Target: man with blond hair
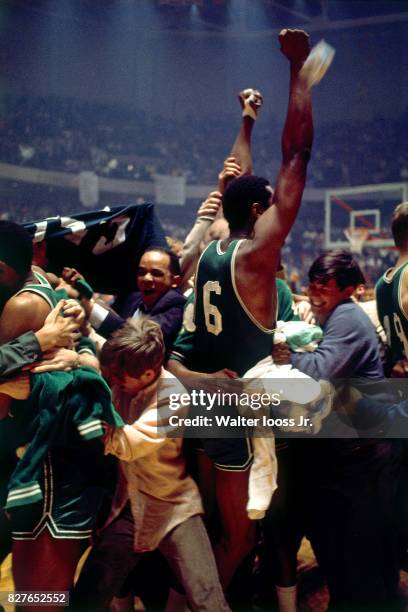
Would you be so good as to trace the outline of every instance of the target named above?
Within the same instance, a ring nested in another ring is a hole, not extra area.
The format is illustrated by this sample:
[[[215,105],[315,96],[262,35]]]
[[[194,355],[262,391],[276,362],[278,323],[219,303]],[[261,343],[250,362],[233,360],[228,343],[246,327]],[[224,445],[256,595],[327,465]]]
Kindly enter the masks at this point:
[[[182,450],[182,440],[170,425],[169,418],[174,413],[170,408],[170,397],[184,391],[178,380],[162,367],[165,351],[162,333],[158,324],[148,319],[129,320],[104,344],[101,355],[101,365],[105,376],[112,386],[114,403],[126,423],[123,428],[108,428],[105,443],[105,452],[120,458],[120,477],[110,516],[82,571],[73,596],[73,605],[98,610],[107,607],[141,559],[143,553],[158,549],[167,560],[180,584],[184,587],[188,604],[195,611],[221,612],[229,610],[222,591],[211,546],[201,518],[203,510],[198,488],[187,472]]]

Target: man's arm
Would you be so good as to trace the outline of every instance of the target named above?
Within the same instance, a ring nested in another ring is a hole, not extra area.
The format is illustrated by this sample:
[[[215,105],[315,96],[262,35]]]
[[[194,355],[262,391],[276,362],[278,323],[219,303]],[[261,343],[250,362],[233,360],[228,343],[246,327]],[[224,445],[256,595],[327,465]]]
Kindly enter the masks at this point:
[[[192,370],[186,367],[186,365],[177,359],[175,359],[174,356],[168,360],[166,367],[169,371],[181,381],[195,380],[206,379],[238,378],[238,374],[235,372],[227,368],[211,373],[205,373]]]
[[[10,298],[4,306],[0,319],[0,345],[13,340],[22,334],[29,331],[37,331],[42,327],[50,308],[44,300],[35,294],[25,294],[23,293]],[[0,419],[6,418],[8,412],[11,399],[8,395],[0,394]]]
[[[251,140],[252,132],[258,113],[263,101],[261,93],[257,90],[251,89],[241,91],[238,97],[242,108],[242,117],[240,127],[228,158],[224,162],[223,168],[218,177],[218,191],[211,192],[207,198],[199,208],[195,224],[185,240],[180,263],[182,271],[184,284],[194,273],[198,261],[201,243],[208,229],[216,218],[222,217],[221,199],[227,185],[230,181],[243,174],[252,174]]]
[[[149,318],[159,324],[162,332],[166,350],[166,353],[169,353],[176,339],[182,325],[183,317],[183,305],[181,304],[169,308],[166,312],[150,315]]]
[[[79,323],[75,318],[61,316],[62,311],[66,306],[62,300],[56,306],[48,315],[43,326],[36,332],[28,331],[0,347],[0,380],[11,377],[18,373],[22,368],[31,364],[41,357],[41,355],[47,351],[63,346],[73,346],[74,342],[78,339],[80,335],[78,331]]]
[[[50,308],[43,298],[33,293],[26,292],[15,296],[9,299],[2,312],[0,319],[0,344],[7,342],[16,338],[20,335],[28,331],[38,331],[43,325],[47,316],[50,312]]]
[[[0,382],[1,382],[15,375],[25,366],[29,365],[38,359],[41,354],[41,348],[36,336],[33,332],[27,332],[15,339],[5,344],[0,347]]]
[[[241,168],[242,174],[247,175],[252,174],[252,164],[251,143],[252,131],[257,118],[258,112],[262,105],[263,101],[262,94],[256,89],[249,88],[241,91],[238,97],[242,110],[242,118],[240,128],[232,147],[229,157],[234,159]],[[219,190],[223,193],[225,186],[225,182],[219,182]]]
[[[83,299],[85,310],[90,316],[90,321],[93,326],[103,338],[108,338],[126,322],[127,318],[122,317],[111,310],[109,310],[100,304],[96,304],[93,299],[85,302]],[[180,303],[170,307],[164,312],[155,314],[147,314],[146,316],[160,325],[167,351],[170,350],[180,328],[182,323],[183,313],[183,304]]]
[[[175,415],[186,416],[188,408],[184,406],[175,411],[170,409],[170,399],[173,390],[178,396],[185,390],[177,380],[161,378],[154,401],[142,411],[139,417],[131,424],[125,424],[123,428],[116,428],[108,427],[105,439],[105,454],[112,454],[123,461],[130,462],[155,452],[168,441],[168,437],[175,437],[177,432],[179,438],[183,435],[178,423],[172,424],[171,417]],[[115,403],[115,388],[112,395]]]
[[[282,161],[276,182],[273,198],[273,204],[257,221],[254,228],[254,237],[250,244],[248,256],[265,267],[265,261],[271,261],[271,252],[279,251],[295,220],[300,205],[306,178],[306,170],[310,155],[313,139],[313,128],[311,96],[305,80],[301,77],[299,73],[310,51],[309,38],[305,32],[298,30],[283,30],[279,37],[282,52],[288,59],[290,63],[290,84],[288,108],[287,115],[282,137]],[[275,274],[275,261],[273,267],[270,271]]]
[[[39,373],[57,371],[70,371],[79,367],[90,367],[100,373],[99,361],[96,356],[88,352],[77,352],[73,350],[63,348],[59,348],[46,354],[42,360],[36,365],[29,370],[34,373]]]
[[[208,229],[213,223],[218,212],[220,210],[222,193],[214,191],[209,193],[206,199],[201,205],[197,212],[197,217],[194,225],[185,239],[180,260],[182,276],[182,288],[187,289],[187,281],[194,275],[199,257],[200,253],[200,245]]]
[[[332,314],[324,329],[324,337],[316,351],[309,353],[291,353],[291,362],[293,366],[317,380],[324,379],[343,378],[358,377],[357,369],[362,360],[367,364],[369,359],[376,360],[377,345],[370,345],[370,339],[366,337],[364,330],[359,326],[357,321],[347,311],[340,314]]]
[[[399,438],[405,438],[408,431],[408,403],[406,399],[399,403],[395,403],[395,393],[393,388],[389,394],[389,386],[381,384],[378,388],[374,387],[363,395],[361,390],[351,385],[344,385],[336,390],[333,409],[338,413],[347,417],[356,429],[367,434],[368,430],[371,437],[392,437],[395,432]]]

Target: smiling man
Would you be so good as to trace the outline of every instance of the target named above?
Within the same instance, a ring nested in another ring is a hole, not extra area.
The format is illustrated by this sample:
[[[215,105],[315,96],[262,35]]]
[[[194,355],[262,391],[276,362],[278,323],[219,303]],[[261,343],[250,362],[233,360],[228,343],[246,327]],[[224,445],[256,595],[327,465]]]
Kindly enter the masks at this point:
[[[317,350],[311,353],[291,353],[286,343],[275,345],[273,351],[274,361],[279,364],[290,363],[301,371],[316,379],[352,378],[379,379],[384,376],[379,354],[378,343],[373,325],[366,314],[351,298],[356,287],[365,282],[362,271],[350,252],[339,250],[332,250],[318,257],[309,269],[309,294],[312,311],[324,332],[324,337]]]
[[[335,437],[327,421],[319,435],[320,439],[296,440],[297,461],[294,476],[301,482],[307,482],[307,489],[295,508],[286,508],[302,517],[305,531],[312,544],[318,562],[327,579],[330,595],[330,609],[393,609],[398,583],[398,571],[393,507],[399,466],[399,450],[392,440],[360,438],[356,437]],[[334,250],[323,254],[314,261],[309,271],[309,294],[312,311],[322,328],[325,335],[317,350],[311,353],[291,353],[285,344],[275,346],[272,353],[274,361],[279,364],[290,363],[301,371],[316,379],[328,379],[335,383],[340,379],[357,379],[370,384],[383,379],[383,372],[375,330],[368,316],[350,299],[355,288],[365,280],[359,266],[351,253],[343,250]],[[274,526],[265,520],[264,531],[273,530]]]
[[[160,324],[167,352],[169,352],[181,326],[185,301],[184,297],[178,289],[180,282],[180,268],[177,256],[169,250],[158,247],[150,247],[141,257],[137,271],[137,291],[131,293],[122,301],[114,304],[115,312],[106,308],[90,299],[85,309],[90,313],[90,322],[101,335],[107,338],[123,324],[129,318],[137,318],[146,316]]]

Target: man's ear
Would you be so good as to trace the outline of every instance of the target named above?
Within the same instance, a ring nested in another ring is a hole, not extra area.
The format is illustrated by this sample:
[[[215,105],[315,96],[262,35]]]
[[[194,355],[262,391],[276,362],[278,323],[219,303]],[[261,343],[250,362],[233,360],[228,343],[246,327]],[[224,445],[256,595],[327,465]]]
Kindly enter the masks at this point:
[[[353,294],[355,290],[355,287],[353,286],[347,286],[343,291],[344,295],[346,298],[350,298]]]
[[[176,288],[180,286],[182,278],[181,279],[181,275],[173,275],[172,278],[172,285],[170,285],[174,288]]]
[[[146,370],[145,370],[141,376],[141,381],[144,387],[150,384],[156,379],[157,375],[157,374],[154,369],[150,368]]]
[[[260,203],[256,202],[251,205],[251,214],[255,220],[265,212],[265,209]]]

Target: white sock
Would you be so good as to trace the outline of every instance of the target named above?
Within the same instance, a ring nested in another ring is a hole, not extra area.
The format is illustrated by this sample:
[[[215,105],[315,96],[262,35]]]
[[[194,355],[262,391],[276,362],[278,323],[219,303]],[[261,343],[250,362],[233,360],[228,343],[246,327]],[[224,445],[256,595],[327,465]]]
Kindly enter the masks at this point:
[[[284,587],[276,586],[277,596],[278,598],[279,612],[296,612],[297,610],[296,602],[297,598],[297,584],[289,587]]]

